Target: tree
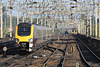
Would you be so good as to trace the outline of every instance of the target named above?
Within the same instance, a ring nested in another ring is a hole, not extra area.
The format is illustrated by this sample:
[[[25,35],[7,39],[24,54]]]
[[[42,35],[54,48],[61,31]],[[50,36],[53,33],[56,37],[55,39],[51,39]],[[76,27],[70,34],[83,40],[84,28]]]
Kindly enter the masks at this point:
[[[3,33],[4,38],[9,37],[9,29],[8,31],[7,27],[5,27],[3,32],[4,34]]]

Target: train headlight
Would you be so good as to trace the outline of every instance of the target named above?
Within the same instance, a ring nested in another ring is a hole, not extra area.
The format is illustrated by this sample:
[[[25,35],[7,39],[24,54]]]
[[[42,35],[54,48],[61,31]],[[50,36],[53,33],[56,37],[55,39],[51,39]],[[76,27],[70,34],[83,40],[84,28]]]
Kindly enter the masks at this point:
[[[32,37],[30,40],[29,38],[29,42],[32,43],[33,41]]]
[[[17,39],[15,39],[16,43],[19,42],[19,39],[15,38]]]

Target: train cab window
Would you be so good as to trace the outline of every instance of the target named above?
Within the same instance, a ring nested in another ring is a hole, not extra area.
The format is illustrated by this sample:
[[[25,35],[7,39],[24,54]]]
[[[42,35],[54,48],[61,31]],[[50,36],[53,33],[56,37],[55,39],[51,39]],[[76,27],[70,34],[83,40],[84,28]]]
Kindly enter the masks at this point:
[[[31,24],[27,23],[20,23],[18,26],[18,35],[21,36],[29,36],[31,32]]]
[[[19,27],[18,30],[18,35],[21,36],[26,36],[30,35],[31,29],[30,27]]]

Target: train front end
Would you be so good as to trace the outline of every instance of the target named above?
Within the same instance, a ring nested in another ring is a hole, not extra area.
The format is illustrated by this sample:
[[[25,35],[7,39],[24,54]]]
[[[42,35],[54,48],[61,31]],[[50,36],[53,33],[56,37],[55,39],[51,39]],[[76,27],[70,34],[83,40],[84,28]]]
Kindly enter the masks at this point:
[[[15,31],[15,40],[17,45],[18,43],[20,50],[24,50],[30,52],[32,51],[33,45],[33,29],[34,31],[33,27],[34,28],[32,24],[28,23],[21,23],[17,25]]]
[[[75,35],[77,34],[77,30],[75,29],[76,30],[72,30],[72,34],[76,34]]]

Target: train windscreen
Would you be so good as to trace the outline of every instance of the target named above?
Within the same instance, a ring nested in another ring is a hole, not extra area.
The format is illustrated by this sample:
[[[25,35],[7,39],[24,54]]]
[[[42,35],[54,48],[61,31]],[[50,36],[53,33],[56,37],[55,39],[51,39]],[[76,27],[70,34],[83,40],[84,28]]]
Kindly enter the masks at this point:
[[[76,30],[72,30],[73,33],[74,31],[77,32]]]
[[[21,23],[23,24],[19,24],[18,27],[18,35],[21,36],[29,36],[31,32],[31,25],[27,23]]]

